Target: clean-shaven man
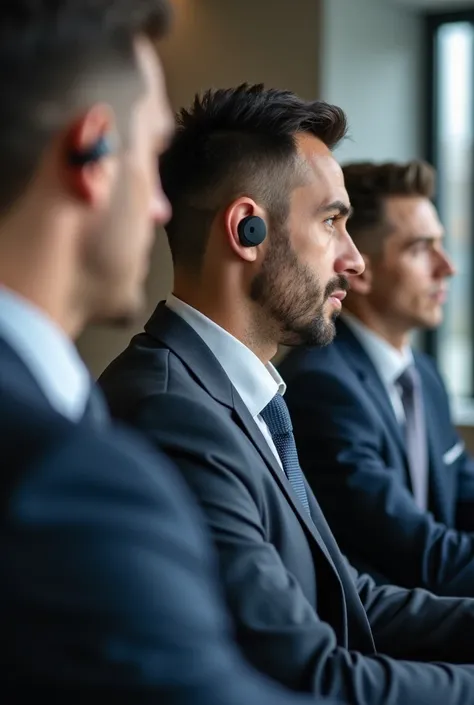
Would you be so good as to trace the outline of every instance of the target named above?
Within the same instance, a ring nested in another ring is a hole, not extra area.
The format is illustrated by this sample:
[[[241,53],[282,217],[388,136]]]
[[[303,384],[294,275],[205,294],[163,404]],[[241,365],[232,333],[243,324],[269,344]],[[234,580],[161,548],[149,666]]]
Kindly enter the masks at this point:
[[[288,385],[288,400],[302,465],[345,555],[356,565],[371,572],[378,582],[390,582],[409,587],[422,587],[442,595],[474,596],[474,465],[453,425],[445,386],[431,358],[412,349],[409,336],[414,330],[439,326],[453,266],[443,246],[444,231],[432,201],[435,185],[435,171],[423,161],[404,164],[354,163],[344,167],[345,182],[354,210],[349,228],[367,263],[364,273],[352,282],[333,344],[320,350],[294,350],[284,361],[280,370]]]

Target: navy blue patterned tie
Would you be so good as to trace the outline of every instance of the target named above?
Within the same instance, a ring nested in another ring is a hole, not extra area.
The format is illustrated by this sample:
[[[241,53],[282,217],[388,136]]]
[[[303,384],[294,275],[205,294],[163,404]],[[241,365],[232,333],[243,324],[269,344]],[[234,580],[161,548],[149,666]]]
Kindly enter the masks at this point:
[[[281,395],[277,393],[267,406],[262,410],[261,415],[267,425],[281,460],[283,468],[292,487],[295,493],[307,511],[310,513],[308,499],[304,482],[304,476],[300,467],[293,431],[290,415],[286,403]]]

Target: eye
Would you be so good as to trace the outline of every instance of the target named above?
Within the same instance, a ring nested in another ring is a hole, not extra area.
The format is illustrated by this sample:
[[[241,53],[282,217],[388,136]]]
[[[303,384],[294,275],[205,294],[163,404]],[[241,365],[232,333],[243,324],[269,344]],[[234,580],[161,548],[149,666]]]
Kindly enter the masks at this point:
[[[332,230],[334,227],[335,223],[338,218],[338,216],[336,215],[334,215],[324,220],[324,224],[328,226],[328,228]]]
[[[428,240],[423,240],[416,242],[412,247],[412,251],[415,255],[424,253],[430,251],[433,247],[432,243]]]

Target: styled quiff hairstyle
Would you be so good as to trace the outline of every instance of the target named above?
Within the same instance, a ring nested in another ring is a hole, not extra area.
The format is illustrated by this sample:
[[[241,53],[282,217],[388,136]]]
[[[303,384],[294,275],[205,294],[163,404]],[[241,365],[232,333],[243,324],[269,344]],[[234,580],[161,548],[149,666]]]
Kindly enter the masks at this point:
[[[313,135],[321,140],[332,150],[346,134],[347,125],[344,113],[341,109],[322,101],[307,101],[286,90],[266,89],[262,84],[254,85],[242,84],[238,87],[206,91],[203,95],[197,95],[189,109],[182,109],[177,115],[177,130],[170,148],[161,159],[160,170],[164,190],[172,206],[173,215],[166,228],[174,264],[199,269],[206,249],[210,228],[216,214],[240,196],[248,196],[265,208],[271,224],[281,225],[287,218],[290,192],[301,176],[297,156],[296,135],[303,133]]]
[[[413,160],[407,163],[384,163],[380,164],[369,162],[351,163],[343,166],[343,170],[346,187],[353,210],[348,229],[357,246],[363,249],[378,250],[383,240],[391,231],[391,224],[387,221],[385,209],[386,199],[392,196],[418,196],[432,199],[435,193],[436,175],[434,168],[426,162]]]

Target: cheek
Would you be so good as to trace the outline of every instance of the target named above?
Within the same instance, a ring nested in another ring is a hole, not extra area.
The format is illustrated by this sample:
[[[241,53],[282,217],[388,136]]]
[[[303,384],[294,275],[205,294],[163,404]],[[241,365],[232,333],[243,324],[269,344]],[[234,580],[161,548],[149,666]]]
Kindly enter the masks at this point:
[[[403,276],[400,276],[400,272],[395,271],[391,268],[380,267],[376,267],[372,274],[372,278],[370,295],[375,305],[379,305],[384,309],[390,310],[398,306],[403,295],[405,289],[403,281]]]
[[[131,174],[134,183],[133,192],[134,200],[138,207],[151,217],[158,183],[158,165],[153,141],[148,125],[142,125],[141,129],[136,133],[136,137],[130,155]]]
[[[400,276],[401,286],[408,292],[410,292],[413,298],[419,298],[425,296],[431,284],[431,278],[432,271],[431,264],[428,257],[420,256],[409,262],[400,272]]]
[[[325,283],[334,276],[334,267],[337,255],[337,248],[336,237],[332,238],[328,237],[328,233],[313,225],[304,224],[300,225],[292,238],[293,248],[297,256],[299,261],[307,267]]]
[[[144,149],[137,157],[135,174],[137,178],[138,198],[141,206],[145,212],[151,215],[157,186],[157,165],[153,151]]]
[[[144,192],[147,186],[141,170],[134,164],[130,163],[124,172],[120,187],[116,194],[116,206],[111,226],[114,247],[111,256],[111,266],[123,275],[135,278],[141,275],[142,270],[154,237],[153,226],[149,213],[149,207]]]
[[[421,314],[427,307],[431,307],[432,303],[428,296],[429,286],[429,277],[427,277],[426,268],[416,266],[402,272],[392,281],[393,301],[393,307],[401,312],[410,315]],[[390,286],[390,282],[386,283]]]

